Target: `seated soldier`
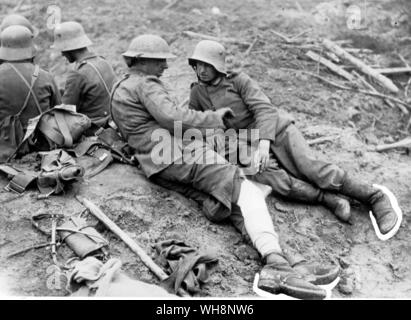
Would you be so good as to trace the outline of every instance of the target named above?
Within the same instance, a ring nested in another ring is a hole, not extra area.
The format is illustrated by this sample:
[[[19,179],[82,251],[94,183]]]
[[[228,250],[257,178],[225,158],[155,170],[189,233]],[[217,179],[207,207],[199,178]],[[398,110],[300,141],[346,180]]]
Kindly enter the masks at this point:
[[[259,140],[257,163],[261,170],[256,174],[248,177],[253,180],[271,186],[276,194],[291,199],[322,204],[329,208],[336,216],[345,221],[350,219],[350,207],[348,201],[340,197],[339,194],[355,199],[371,208],[373,224],[376,234],[383,240],[393,237],[400,227],[402,214],[392,193],[384,187],[375,186],[367,183],[360,177],[347,172],[334,164],[321,161],[315,158],[303,136],[294,124],[294,120],[288,115],[279,112],[262,91],[256,82],[243,72],[228,74],[225,65],[225,49],[219,42],[204,40],[198,43],[189,62],[196,73],[199,82],[192,85],[189,105],[191,109],[200,111],[215,110],[226,107],[230,107],[235,115],[234,119],[230,119],[229,127],[235,130],[246,129],[259,129]]]
[[[54,43],[52,47],[57,50],[61,51],[63,56],[71,63],[75,63],[74,70],[70,71],[67,77],[62,101],[64,104],[75,105],[77,108],[77,112],[87,115],[92,121],[93,127],[90,131],[91,134],[100,127],[106,127],[109,121],[109,112],[110,94],[116,77],[110,64],[103,58],[88,50],[88,46],[92,45],[92,43],[85,33],[83,27],[77,22],[71,21],[58,24],[54,31]]]
[[[4,17],[0,26],[0,32],[1,32],[5,29],[10,26],[18,25],[23,26],[29,29],[31,32],[34,38],[38,37],[39,31],[37,28],[33,26],[29,20],[23,16],[19,14],[10,14],[5,17]]]
[[[6,126],[10,126],[11,118],[17,118],[23,130],[23,135],[26,130],[28,125],[28,120],[61,103],[61,98],[54,80],[52,76],[33,62],[36,53],[33,44],[33,34],[28,28],[18,25],[13,25],[4,29],[1,35],[0,59],[4,61],[0,66],[0,123],[2,126],[1,134],[6,136],[0,136],[0,158],[3,160],[8,157],[13,150],[8,150],[9,148],[16,147],[24,137],[16,135],[19,141],[7,141],[14,132],[6,132]],[[10,127],[10,130],[17,130],[17,123]]]
[[[338,278],[339,266],[323,267],[312,265],[293,269],[283,252],[262,192],[252,183],[245,179],[240,169],[222,158],[200,139],[187,141],[175,134],[174,127],[179,122],[184,130],[195,128],[224,128],[224,120],[230,113],[230,109],[222,108],[217,111],[200,112],[179,107],[174,104],[165,86],[159,78],[167,67],[167,58],[173,58],[168,45],[162,38],[152,35],[143,35],[134,39],[123,56],[130,72],[114,86],[111,105],[111,115],[122,136],[134,150],[135,156],[146,176],[151,179],[190,187],[198,192],[209,196],[212,205],[208,206],[207,217],[213,221],[220,221],[230,216],[232,205],[240,206],[245,229],[255,247],[265,262],[258,286],[275,294],[283,293],[299,298],[323,299],[326,291],[311,282],[316,283],[319,277],[326,277],[329,283]],[[183,155],[190,145],[190,154],[193,149],[201,161],[187,161]],[[166,138],[167,133],[170,138],[158,151],[158,137]]]

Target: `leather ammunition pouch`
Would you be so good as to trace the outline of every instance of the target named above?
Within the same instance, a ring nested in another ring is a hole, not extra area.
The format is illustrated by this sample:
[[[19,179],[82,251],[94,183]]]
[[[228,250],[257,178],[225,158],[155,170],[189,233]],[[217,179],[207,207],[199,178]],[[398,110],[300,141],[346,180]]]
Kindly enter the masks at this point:
[[[64,241],[74,252],[80,259],[84,259],[86,257],[91,256],[106,255],[104,248],[109,244],[93,227],[88,225],[85,219],[78,217],[71,217],[69,221],[65,222],[56,229],[60,237],[62,242]]]

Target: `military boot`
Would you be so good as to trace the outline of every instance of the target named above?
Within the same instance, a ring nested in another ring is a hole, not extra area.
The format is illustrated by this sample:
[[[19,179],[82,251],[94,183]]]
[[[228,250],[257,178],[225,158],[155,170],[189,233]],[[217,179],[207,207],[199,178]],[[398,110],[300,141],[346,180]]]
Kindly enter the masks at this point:
[[[379,189],[369,184],[363,182],[347,175],[344,180],[341,190],[340,189],[341,194],[345,195],[357,200],[371,208],[372,213],[376,220],[380,232],[384,235],[391,231],[396,226],[398,219],[398,215],[394,209],[390,200],[386,193]]]
[[[305,280],[304,277],[297,273],[291,266],[284,256],[280,254],[272,253],[267,256],[265,265],[261,271],[259,281],[257,285],[259,289],[275,294],[284,294],[299,299],[321,300],[326,298],[327,294],[325,290]]]
[[[291,189],[287,197],[291,199],[300,201],[312,204],[322,204],[332,212],[340,219],[345,222],[349,220],[351,216],[350,209],[350,204],[347,200],[332,193],[324,191],[304,181],[295,178],[291,178]]]
[[[331,283],[336,280],[340,273],[340,267],[337,265],[329,265],[316,263],[307,261],[303,256],[298,253],[292,253],[288,250],[283,250],[283,254],[284,256],[290,264],[292,268],[306,280],[313,284],[318,285],[326,285]]]

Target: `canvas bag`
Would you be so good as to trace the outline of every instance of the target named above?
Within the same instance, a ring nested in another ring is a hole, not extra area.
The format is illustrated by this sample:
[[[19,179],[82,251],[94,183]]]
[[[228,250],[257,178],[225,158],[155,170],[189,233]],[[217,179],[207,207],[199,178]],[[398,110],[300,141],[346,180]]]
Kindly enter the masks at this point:
[[[74,105],[59,105],[44,113],[39,120],[38,130],[52,142],[56,147],[60,148],[62,147],[71,148],[79,139],[85,130],[89,129],[91,125],[91,120],[86,115],[76,112]]]

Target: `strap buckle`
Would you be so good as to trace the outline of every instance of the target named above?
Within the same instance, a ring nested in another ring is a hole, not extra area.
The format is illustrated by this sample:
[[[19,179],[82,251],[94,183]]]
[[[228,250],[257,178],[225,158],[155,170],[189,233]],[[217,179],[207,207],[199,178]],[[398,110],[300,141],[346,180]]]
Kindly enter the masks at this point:
[[[25,192],[25,187],[22,186],[17,183],[13,180],[11,180],[4,188],[5,190],[9,192],[13,192],[21,195],[22,194]]]

